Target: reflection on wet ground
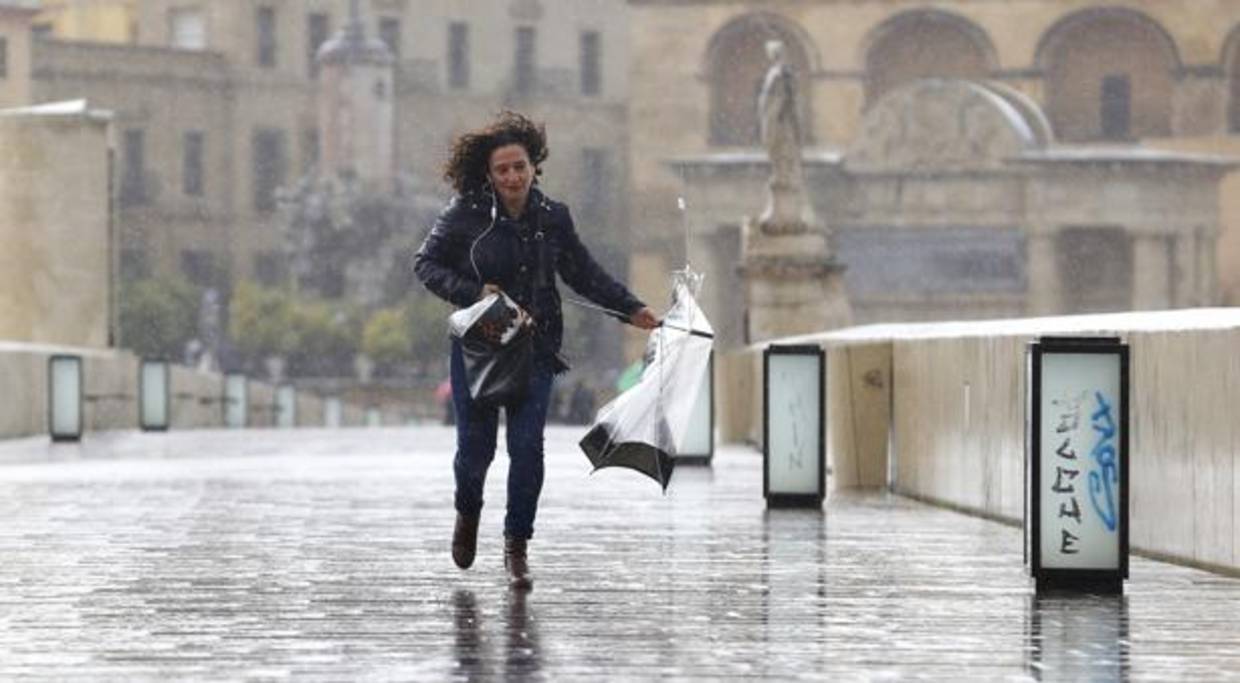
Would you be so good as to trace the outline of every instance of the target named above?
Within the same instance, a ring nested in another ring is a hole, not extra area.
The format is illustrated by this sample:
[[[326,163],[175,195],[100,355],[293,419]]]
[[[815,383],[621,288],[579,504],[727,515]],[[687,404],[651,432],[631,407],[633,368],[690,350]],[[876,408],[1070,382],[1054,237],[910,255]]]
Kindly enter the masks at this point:
[[[491,624],[481,614],[475,594],[466,588],[453,593],[456,669],[470,680],[484,680],[499,676],[509,679],[521,679],[533,677],[541,671],[541,657],[537,621],[528,608],[528,593],[521,591],[509,591],[503,600],[504,617]]]
[[[495,460],[475,568],[461,573],[450,561],[452,435],[447,429],[136,435],[101,440],[42,465],[19,464],[0,451],[0,554],[0,678],[266,678],[446,680],[538,680],[695,678],[1009,680],[1235,680],[1240,670],[1240,630],[1234,624],[1240,581],[1134,558],[1126,597],[1034,596],[1023,571],[1020,530],[880,494],[834,495],[822,511],[764,509],[760,456],[748,449],[722,449],[711,468],[681,468],[665,497],[651,481],[626,470],[594,473],[573,445],[580,431],[552,430],[544,498],[531,555],[537,586],[529,595],[506,590],[501,550],[505,457]]]
[[[1061,594],[1045,596],[1041,595],[1030,597],[1028,611],[1029,669],[1034,678],[1041,680],[1068,680],[1119,681],[1128,679],[1129,630],[1127,600],[1125,596],[1080,595]]]

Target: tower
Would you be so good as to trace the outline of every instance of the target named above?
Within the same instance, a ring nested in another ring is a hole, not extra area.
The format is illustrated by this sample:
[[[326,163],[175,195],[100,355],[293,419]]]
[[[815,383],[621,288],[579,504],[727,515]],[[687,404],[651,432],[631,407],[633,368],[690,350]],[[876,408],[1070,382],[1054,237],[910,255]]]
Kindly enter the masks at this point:
[[[367,38],[360,14],[360,0],[351,0],[349,23],[334,37],[323,45],[316,56],[319,67],[319,136],[321,143],[320,176],[327,178],[354,179],[382,190],[391,190],[396,176],[396,160],[394,150],[395,102],[394,83],[394,57],[382,40]]]

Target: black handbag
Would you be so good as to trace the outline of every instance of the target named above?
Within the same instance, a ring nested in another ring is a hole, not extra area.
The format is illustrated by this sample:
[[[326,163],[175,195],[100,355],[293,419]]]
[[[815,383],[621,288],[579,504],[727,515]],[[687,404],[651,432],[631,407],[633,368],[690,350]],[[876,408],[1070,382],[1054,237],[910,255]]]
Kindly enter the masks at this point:
[[[504,405],[523,399],[527,390],[535,353],[533,327],[520,323],[520,307],[503,293],[495,293],[466,309],[458,311],[450,316],[451,333],[461,346],[470,397],[475,403],[486,406]]]

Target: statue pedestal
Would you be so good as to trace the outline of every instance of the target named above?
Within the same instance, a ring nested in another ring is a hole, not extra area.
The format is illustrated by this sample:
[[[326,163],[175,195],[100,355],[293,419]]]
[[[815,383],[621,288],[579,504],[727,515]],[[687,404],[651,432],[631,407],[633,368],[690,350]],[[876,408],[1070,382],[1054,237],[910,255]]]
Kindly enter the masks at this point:
[[[829,252],[825,231],[804,221],[762,222],[746,218],[743,225],[742,262],[739,269],[745,281],[747,342],[756,342],[781,337],[827,331],[851,325],[852,315],[843,280],[844,267]]]
[[[766,236],[783,235],[795,235],[818,229],[818,222],[809,203],[804,200],[804,189],[800,183],[794,180],[782,181],[772,178],[768,183],[768,203],[756,222],[761,234]],[[799,165],[796,171],[798,177],[801,172]]]

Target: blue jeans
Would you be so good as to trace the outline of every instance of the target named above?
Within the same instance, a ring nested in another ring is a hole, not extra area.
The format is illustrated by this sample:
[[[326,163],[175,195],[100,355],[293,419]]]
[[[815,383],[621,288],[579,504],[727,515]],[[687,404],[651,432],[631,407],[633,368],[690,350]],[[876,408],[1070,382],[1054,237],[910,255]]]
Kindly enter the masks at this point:
[[[521,401],[505,406],[507,445],[510,461],[507,486],[508,496],[504,535],[517,539],[527,539],[533,536],[533,525],[544,477],[544,431],[554,374],[549,363],[537,358],[533,365],[527,394]],[[499,407],[477,405],[470,399],[462,352],[459,343],[453,339],[450,365],[452,396],[457,418],[457,449],[454,462],[456,511],[466,515],[477,515],[482,508],[485,478],[496,451]]]

